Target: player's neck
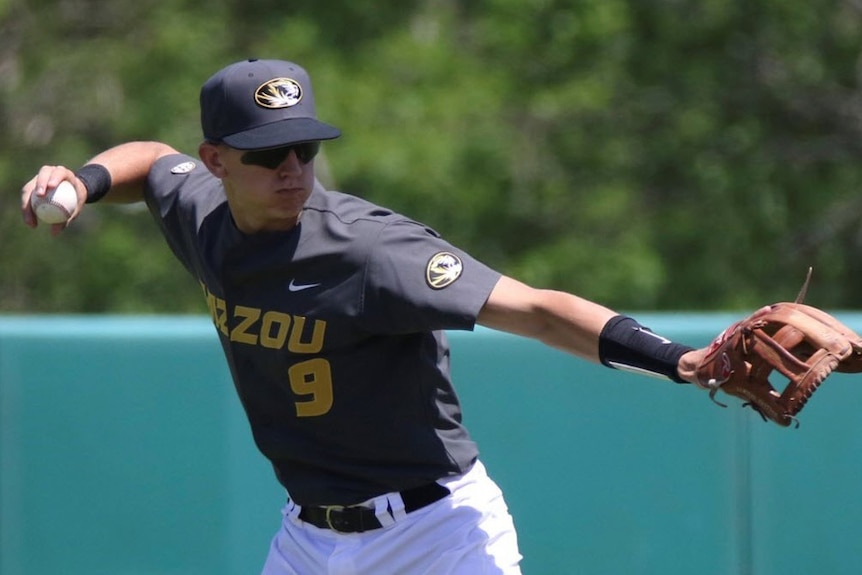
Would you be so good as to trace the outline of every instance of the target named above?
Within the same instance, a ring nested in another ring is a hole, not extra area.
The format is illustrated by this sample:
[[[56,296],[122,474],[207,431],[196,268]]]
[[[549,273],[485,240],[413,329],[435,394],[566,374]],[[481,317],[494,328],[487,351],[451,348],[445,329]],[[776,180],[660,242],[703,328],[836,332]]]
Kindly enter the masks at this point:
[[[300,217],[298,216],[291,218],[284,218],[275,220],[257,221],[252,221],[239,219],[232,213],[234,226],[241,232],[246,235],[252,235],[261,233],[284,232],[290,231],[298,225]]]

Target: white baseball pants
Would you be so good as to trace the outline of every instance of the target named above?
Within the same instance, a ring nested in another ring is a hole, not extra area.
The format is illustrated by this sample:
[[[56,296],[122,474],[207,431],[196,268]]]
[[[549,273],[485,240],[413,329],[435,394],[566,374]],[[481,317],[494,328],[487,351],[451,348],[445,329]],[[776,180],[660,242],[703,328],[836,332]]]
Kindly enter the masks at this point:
[[[283,511],[284,517],[281,528],[272,541],[262,575],[520,575],[520,556],[514,524],[499,488],[488,476],[481,462],[477,462],[467,474],[438,481],[450,489],[451,495],[409,514],[405,513],[398,493],[382,495],[366,502],[367,507],[377,510],[377,515],[384,527],[366,532],[346,534],[316,527],[298,519],[300,507],[289,501]],[[402,511],[389,512],[389,508]]]

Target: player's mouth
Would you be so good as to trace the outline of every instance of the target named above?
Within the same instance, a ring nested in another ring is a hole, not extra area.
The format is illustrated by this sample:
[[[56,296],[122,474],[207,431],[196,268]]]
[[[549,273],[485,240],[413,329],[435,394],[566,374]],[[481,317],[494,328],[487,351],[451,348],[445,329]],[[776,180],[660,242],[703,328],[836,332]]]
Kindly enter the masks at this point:
[[[304,193],[304,189],[301,187],[288,187],[284,188],[281,188],[275,191],[278,195],[291,195],[300,194]]]

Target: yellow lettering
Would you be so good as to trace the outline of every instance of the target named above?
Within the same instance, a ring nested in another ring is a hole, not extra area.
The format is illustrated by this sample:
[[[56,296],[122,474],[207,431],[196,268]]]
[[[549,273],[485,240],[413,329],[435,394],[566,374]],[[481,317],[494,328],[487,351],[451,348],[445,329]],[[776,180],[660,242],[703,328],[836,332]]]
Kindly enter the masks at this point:
[[[284,346],[291,324],[291,315],[273,311],[269,311],[264,314],[260,334],[260,342],[262,346],[273,349],[280,349]],[[275,334],[272,333],[274,327],[278,329]]]
[[[226,301],[220,298],[215,298],[215,304],[216,312],[214,320],[215,324],[219,331],[225,335],[228,335]]]
[[[302,342],[303,333],[305,329],[306,318],[302,316],[295,316],[293,327],[290,332],[290,336],[288,344],[288,350],[293,353],[304,354],[318,353],[322,350],[324,341],[326,326],[326,322],[322,320],[314,320],[313,329],[310,342]]]
[[[261,316],[261,309],[243,306],[234,306],[234,316],[241,319],[240,323],[230,331],[230,340],[251,345],[257,344],[257,335],[253,333],[249,333],[248,330]]]
[[[333,404],[333,390],[330,363],[320,357],[294,364],[289,370],[289,379],[291,388],[295,394],[302,396],[312,396],[308,401],[297,401],[295,405],[297,417],[309,417],[323,415],[330,411]]]
[[[208,310],[214,324],[220,331],[226,335],[228,334],[227,325],[226,305],[223,299],[218,298],[208,290],[207,286],[201,282],[201,286],[203,290]]]

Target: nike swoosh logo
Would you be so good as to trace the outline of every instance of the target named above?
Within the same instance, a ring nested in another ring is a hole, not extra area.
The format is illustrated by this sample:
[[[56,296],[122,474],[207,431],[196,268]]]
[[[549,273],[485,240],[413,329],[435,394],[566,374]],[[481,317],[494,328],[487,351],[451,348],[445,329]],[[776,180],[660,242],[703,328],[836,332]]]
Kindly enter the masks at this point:
[[[294,279],[290,283],[287,289],[291,292],[297,292],[317,287],[321,285],[320,283],[306,284],[296,284]]]
[[[645,329],[637,328],[633,328],[643,334],[654,338],[658,340],[663,344],[671,344],[672,342],[666,338],[650,331]]]

